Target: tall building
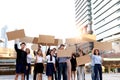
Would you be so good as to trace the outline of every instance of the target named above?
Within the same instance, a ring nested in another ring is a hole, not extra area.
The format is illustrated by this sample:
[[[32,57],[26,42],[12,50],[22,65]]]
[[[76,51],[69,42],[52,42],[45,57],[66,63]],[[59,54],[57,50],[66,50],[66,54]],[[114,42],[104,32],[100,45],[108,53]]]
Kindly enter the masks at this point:
[[[76,25],[79,30],[81,33],[81,34],[84,33],[92,33],[92,29],[91,25],[92,21],[92,18],[91,13],[92,15],[91,10],[91,0],[75,0],[75,15]]]
[[[1,28],[1,36],[0,36],[3,40],[4,38],[4,41],[2,47],[7,47],[7,41],[8,43],[6,32],[8,28],[9,27],[5,26]]]
[[[92,27],[94,31],[94,34],[96,34],[97,40],[100,41],[114,41],[119,39],[120,37],[120,0],[91,0],[92,10],[92,18],[93,20]]]
[[[91,0],[75,0],[75,18],[76,22],[75,20],[78,31],[79,29],[80,34],[82,34],[87,33],[92,34],[92,19],[91,4]],[[77,46],[85,51],[83,52],[87,52],[87,51],[92,49],[92,43],[85,43],[84,44],[80,44]]]

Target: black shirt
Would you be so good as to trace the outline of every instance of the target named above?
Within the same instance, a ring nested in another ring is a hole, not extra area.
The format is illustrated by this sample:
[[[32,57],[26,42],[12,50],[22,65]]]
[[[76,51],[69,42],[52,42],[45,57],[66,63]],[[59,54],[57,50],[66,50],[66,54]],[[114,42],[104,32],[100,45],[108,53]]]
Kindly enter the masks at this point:
[[[17,44],[15,44],[14,46],[16,53],[17,51],[16,60],[16,64],[20,64],[27,65],[27,53],[24,51],[20,49],[19,50]]]

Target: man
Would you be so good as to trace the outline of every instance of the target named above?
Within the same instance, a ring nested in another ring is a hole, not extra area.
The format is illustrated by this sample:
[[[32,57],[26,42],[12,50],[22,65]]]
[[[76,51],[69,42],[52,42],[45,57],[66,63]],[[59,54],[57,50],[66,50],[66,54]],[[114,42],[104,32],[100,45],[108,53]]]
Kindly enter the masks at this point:
[[[21,49],[19,49],[17,44],[18,40],[15,40],[15,44],[14,47],[17,54],[16,57],[16,73],[15,80],[18,80],[18,76],[21,75],[21,80],[24,80],[24,75],[27,65],[26,67],[27,63],[27,54],[25,50],[24,52],[24,49],[26,45],[23,41],[20,45]]]
[[[61,76],[62,74],[63,78],[62,80],[67,80],[67,57],[59,57],[58,60],[58,80],[61,80]],[[65,45],[63,44],[61,44],[59,48],[59,50],[64,50]]]

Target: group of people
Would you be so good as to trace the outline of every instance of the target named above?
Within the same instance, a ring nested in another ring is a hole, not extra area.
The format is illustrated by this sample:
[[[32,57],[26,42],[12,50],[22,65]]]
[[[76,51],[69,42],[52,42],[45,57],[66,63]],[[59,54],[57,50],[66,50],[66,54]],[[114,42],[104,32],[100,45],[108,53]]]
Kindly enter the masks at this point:
[[[85,65],[78,65],[77,67],[76,54],[74,53],[70,56],[72,57],[57,57],[57,55],[56,48],[50,49],[50,47],[49,46],[48,50],[46,54],[46,57],[43,57],[43,53],[41,47],[42,46],[38,46],[38,47],[37,51],[34,51],[34,56],[35,58],[34,63],[33,80],[42,80],[42,75],[44,72],[45,70],[45,73],[48,78],[48,80],[77,80],[85,80]],[[15,49],[17,53],[16,58],[16,73],[15,80],[18,80],[18,76],[21,75],[21,80],[25,80],[25,76],[26,78],[26,80],[29,80],[29,74],[31,69],[31,65],[32,55],[30,55],[30,49],[28,48],[24,49],[26,45],[24,42],[21,42],[20,47],[21,45],[21,49],[19,49],[17,44],[15,43]],[[92,54],[90,55],[92,62],[92,80],[102,80],[102,67],[101,69],[102,63],[102,58],[98,49],[93,49]],[[79,57],[80,57],[85,55],[83,51],[84,50],[79,49]],[[61,44],[58,49],[61,50],[63,50],[65,47],[65,45],[63,44]],[[77,79],[76,76],[76,71],[77,73]],[[18,41],[14,41],[16,42]],[[98,74],[99,72],[99,76]]]

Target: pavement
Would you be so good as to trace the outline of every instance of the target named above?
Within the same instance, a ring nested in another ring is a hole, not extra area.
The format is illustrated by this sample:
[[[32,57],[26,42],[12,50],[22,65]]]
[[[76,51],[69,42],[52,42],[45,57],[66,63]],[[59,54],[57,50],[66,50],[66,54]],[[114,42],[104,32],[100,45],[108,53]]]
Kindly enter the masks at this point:
[[[120,73],[103,73],[103,80],[120,80]],[[15,75],[0,75],[0,80],[14,80]],[[86,74],[85,76],[85,80],[91,80],[91,74]],[[43,80],[47,80],[47,78],[45,74],[43,74]],[[30,80],[33,80],[33,75],[30,75]],[[18,80],[21,80],[20,75]]]

